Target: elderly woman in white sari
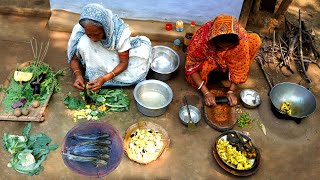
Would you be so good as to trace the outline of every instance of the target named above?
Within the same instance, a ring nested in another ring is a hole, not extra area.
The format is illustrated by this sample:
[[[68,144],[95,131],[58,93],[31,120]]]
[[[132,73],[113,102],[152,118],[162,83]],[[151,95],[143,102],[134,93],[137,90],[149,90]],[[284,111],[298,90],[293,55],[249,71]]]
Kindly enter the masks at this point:
[[[68,43],[68,61],[75,78],[73,85],[76,89],[83,90],[86,85],[85,80],[88,80],[87,87],[91,90],[97,90],[104,86],[126,86],[133,85],[145,80],[150,67],[151,41],[145,36],[130,37],[131,32],[127,24],[116,15],[115,15],[109,10],[98,4],[90,4],[85,6],[80,16],[79,23],[74,26],[73,30]],[[85,76],[83,78],[83,71],[84,71]]]

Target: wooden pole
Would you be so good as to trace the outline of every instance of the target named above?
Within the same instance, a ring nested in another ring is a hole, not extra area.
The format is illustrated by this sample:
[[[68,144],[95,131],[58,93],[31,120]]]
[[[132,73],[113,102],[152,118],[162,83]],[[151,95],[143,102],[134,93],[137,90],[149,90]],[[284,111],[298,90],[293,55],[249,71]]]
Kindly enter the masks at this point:
[[[259,12],[261,3],[261,0],[255,0],[253,6],[253,13],[256,14]]]
[[[253,0],[244,0],[241,12],[239,19],[239,22],[245,29],[250,13],[253,2]]]
[[[301,28],[303,27],[301,27],[302,25],[300,8],[299,10],[299,52],[301,64],[303,73],[305,74],[306,80],[309,83],[311,83],[311,80],[307,74],[305,65],[303,59],[304,59],[303,57],[302,42],[302,32]]]
[[[278,18],[285,13],[292,2],[294,0],[283,0],[280,5],[277,11],[276,10],[275,18]]]

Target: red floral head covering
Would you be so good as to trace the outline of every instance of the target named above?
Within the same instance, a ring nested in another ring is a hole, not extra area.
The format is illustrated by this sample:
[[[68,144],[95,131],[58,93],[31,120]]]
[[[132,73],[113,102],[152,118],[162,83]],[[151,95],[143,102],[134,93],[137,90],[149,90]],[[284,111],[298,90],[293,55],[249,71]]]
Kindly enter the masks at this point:
[[[195,87],[197,86],[194,82],[191,76],[194,72],[199,71],[202,80],[206,83],[208,79],[208,75],[211,71],[216,70],[227,72],[228,70],[230,77],[230,81],[238,84],[242,83],[247,79],[250,65],[261,43],[259,36],[255,34],[248,39],[249,35],[244,28],[243,28],[235,17],[229,15],[221,14],[214,19],[208,22],[198,29],[190,41],[186,55],[185,73],[187,81]],[[229,50],[217,51],[215,47],[208,43],[211,39],[221,35],[225,35],[227,34],[237,35],[239,39],[239,43],[236,47]]]
[[[213,21],[213,23],[209,31],[208,36],[208,40],[220,35],[230,34],[234,34],[239,35],[240,27],[238,22],[236,18],[232,16],[221,14],[223,15],[218,15]]]

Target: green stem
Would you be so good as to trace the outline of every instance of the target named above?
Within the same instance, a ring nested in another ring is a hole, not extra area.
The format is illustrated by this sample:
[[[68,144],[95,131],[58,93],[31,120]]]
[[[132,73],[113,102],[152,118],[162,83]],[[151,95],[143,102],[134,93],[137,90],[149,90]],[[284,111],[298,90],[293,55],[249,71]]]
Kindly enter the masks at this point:
[[[106,103],[104,104],[110,107],[113,107],[118,108],[127,107],[123,105],[114,105]]]

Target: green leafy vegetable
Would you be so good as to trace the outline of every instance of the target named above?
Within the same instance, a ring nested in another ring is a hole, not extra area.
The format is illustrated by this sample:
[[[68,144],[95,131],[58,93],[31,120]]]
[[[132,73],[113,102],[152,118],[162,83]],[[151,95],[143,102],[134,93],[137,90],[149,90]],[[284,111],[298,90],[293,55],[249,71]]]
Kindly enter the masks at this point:
[[[69,93],[65,99],[64,98],[64,103],[68,108],[72,110],[76,110],[85,108],[85,104],[86,105],[84,100],[79,100],[73,97],[71,97],[71,93],[69,91]]]
[[[94,120],[98,120],[101,116],[105,115],[109,111],[122,112],[128,110],[130,105],[130,100],[128,96],[124,93],[122,89],[101,89],[97,92],[88,90],[87,94],[94,103],[86,105],[85,97],[84,96],[84,92],[80,92],[81,100],[77,100],[79,99],[72,97],[70,92],[64,100],[64,104],[71,110],[76,110],[75,115],[74,121],[81,119]]]
[[[30,128],[31,130],[31,123],[29,122],[24,128],[22,134],[24,136],[12,135],[8,133],[4,133],[2,140],[2,144],[4,149],[12,155],[8,164],[8,166],[20,173],[31,175],[36,175],[40,173],[43,169],[41,164],[46,158],[50,151],[54,150],[58,148],[58,144],[49,145],[52,139],[43,133],[39,133],[29,136]]]

